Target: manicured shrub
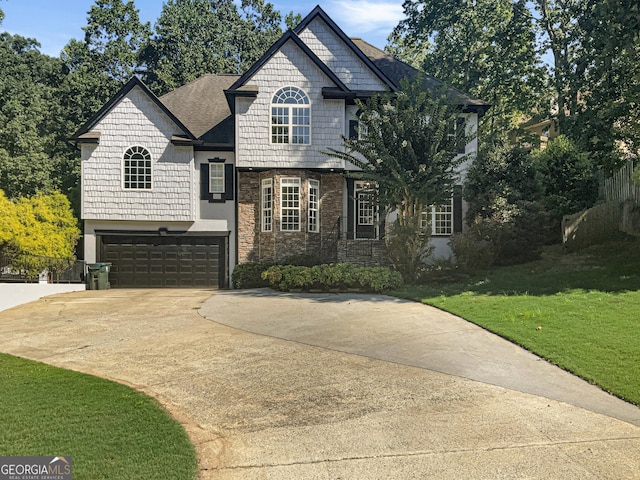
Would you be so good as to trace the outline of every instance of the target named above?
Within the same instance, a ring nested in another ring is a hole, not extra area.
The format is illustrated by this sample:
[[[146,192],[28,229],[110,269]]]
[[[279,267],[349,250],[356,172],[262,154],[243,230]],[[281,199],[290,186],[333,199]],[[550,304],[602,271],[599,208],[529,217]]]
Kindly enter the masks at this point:
[[[513,207],[509,216],[497,213],[488,218],[477,217],[465,234],[453,236],[450,242],[451,246],[460,268],[470,271],[484,270],[495,264],[502,266],[524,263],[538,259],[546,239],[550,234],[547,228],[550,224],[550,214],[545,210],[540,202],[531,202],[521,201]]]
[[[304,291],[315,290],[323,290],[321,291],[356,289],[368,292],[378,292],[399,287],[402,283],[402,276],[397,272],[385,267],[364,267],[343,263],[317,265],[312,267],[288,265],[274,265],[265,270],[262,275],[263,279],[267,280],[272,288],[283,291],[289,291],[293,289],[299,289]]]
[[[284,259],[281,263],[285,265],[310,266],[309,267],[317,265],[322,264],[322,260],[318,256],[311,254],[297,254],[288,257]]]
[[[495,249],[490,241],[478,238],[474,235],[467,233],[457,233],[451,237],[449,243],[454,254],[458,268],[466,272],[475,272],[489,269],[494,264],[495,258]]]
[[[272,265],[270,264],[256,263],[248,263],[235,266],[232,276],[232,281],[233,287],[237,289],[248,288],[260,288],[269,286],[269,282],[262,278],[262,273]]]
[[[288,265],[275,265],[270,267],[262,274],[262,278],[269,281],[269,286],[275,289],[284,291],[288,291],[292,289],[300,289],[307,290],[313,286],[313,282],[311,272],[311,267]]]

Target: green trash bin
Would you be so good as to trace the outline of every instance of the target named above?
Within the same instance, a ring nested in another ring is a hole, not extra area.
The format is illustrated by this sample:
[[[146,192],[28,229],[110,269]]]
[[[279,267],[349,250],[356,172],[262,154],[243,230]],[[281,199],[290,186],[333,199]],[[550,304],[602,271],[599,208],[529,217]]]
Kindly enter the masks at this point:
[[[112,264],[110,263],[99,262],[90,264],[87,265],[88,272],[87,279],[87,286],[89,290],[105,290],[110,288],[109,277],[109,270]]]

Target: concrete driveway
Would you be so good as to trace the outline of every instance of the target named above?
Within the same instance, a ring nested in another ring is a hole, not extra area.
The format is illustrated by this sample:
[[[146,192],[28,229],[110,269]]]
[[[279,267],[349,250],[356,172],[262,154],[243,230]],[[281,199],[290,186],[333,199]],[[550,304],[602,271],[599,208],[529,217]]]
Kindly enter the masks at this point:
[[[506,388],[495,384],[521,373],[501,374],[497,366],[487,367],[483,358],[516,355],[491,343],[494,337],[431,308],[385,297],[284,295],[265,292],[214,292],[203,290],[114,290],[80,292],[54,296],[0,313],[0,351],[109,378],[131,385],[157,398],[185,426],[198,451],[202,479],[564,479],[640,479],[640,428],[636,409],[614,399],[595,401],[593,409],[609,409],[606,415],[543,396],[526,393],[528,381]],[[442,373],[429,368],[446,371],[446,357],[467,365],[464,372]],[[450,346],[430,354],[423,346],[436,344],[439,336],[457,348],[452,355]],[[597,397],[600,393],[587,384],[567,396]],[[504,369],[521,372],[519,362],[500,357]],[[484,381],[474,381],[473,359]]]

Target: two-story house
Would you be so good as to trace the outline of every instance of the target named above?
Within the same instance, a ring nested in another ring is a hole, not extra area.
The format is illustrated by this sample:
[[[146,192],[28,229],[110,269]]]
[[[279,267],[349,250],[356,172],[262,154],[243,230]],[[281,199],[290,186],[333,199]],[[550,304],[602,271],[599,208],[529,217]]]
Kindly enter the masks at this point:
[[[317,6],[296,28],[285,33],[244,75],[206,75],[159,98],[134,77],[71,138],[81,148],[82,218],[84,222],[85,260],[111,262],[111,286],[189,286],[226,287],[235,264],[256,261],[278,261],[295,254],[308,253],[332,260],[378,261],[383,230],[376,208],[359,193],[365,186],[344,174],[354,167],[324,153],[330,148],[340,148],[343,136],[358,135],[356,98],[365,100],[377,92],[396,91],[401,78],[416,75],[417,70],[359,39],[351,39]],[[446,254],[448,236],[462,228],[463,200],[454,197],[449,205],[438,206],[425,213],[439,253]],[[451,90],[462,106],[467,126],[472,130],[489,105],[468,95]],[[440,85],[436,79],[425,76],[425,89]],[[476,151],[475,140],[466,145],[467,152]]]

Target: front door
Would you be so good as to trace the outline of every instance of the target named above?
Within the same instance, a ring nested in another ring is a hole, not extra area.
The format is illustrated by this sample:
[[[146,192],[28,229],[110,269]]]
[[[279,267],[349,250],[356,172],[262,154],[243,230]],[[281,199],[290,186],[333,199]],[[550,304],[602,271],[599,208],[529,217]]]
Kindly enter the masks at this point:
[[[378,209],[373,200],[369,183],[361,181],[356,181],[354,185],[353,207],[354,217],[354,239],[377,239],[379,230],[378,219]]]

